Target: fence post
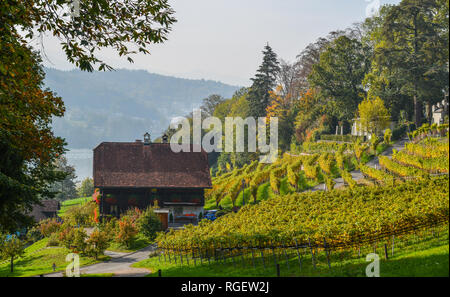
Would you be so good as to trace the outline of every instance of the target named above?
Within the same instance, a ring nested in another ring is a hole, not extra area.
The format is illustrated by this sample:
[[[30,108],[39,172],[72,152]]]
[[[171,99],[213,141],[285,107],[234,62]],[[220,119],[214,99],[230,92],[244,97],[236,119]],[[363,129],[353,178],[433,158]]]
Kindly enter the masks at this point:
[[[173,249],[173,254],[174,252],[173,258],[174,256],[175,263],[177,266],[177,259],[175,249]]]
[[[200,255],[201,265],[203,265],[203,258],[201,248],[197,248],[198,250],[198,254]]]
[[[253,244],[249,247],[251,248],[252,258],[252,264],[254,269],[255,269],[255,265],[254,252]]]
[[[189,252],[190,251],[186,250],[186,258],[187,264],[189,267]]]
[[[326,254],[327,261],[329,269],[331,269],[330,258],[328,250],[326,240],[324,236],[324,247]]]
[[[166,252],[164,248],[163,251],[164,261],[166,264]]]
[[[286,245],[285,245],[283,241],[283,247],[286,260],[287,267],[288,271],[290,270],[289,261],[289,259],[287,253]]]
[[[280,264],[276,264],[277,276],[278,277],[280,277]]]
[[[180,257],[180,263],[182,267],[183,264],[182,251],[183,250],[179,249]]]
[[[264,248],[261,248],[260,252],[261,254],[261,258],[263,263],[264,271],[266,268],[264,254]]]
[[[273,246],[272,245],[272,249],[274,261],[274,265],[277,266],[277,260],[275,250]]]
[[[315,270],[316,268],[315,260],[314,256],[313,249],[311,245],[310,238],[308,238],[308,243],[310,250],[312,259],[312,263]]]
[[[392,250],[391,255],[394,256],[395,241],[395,235],[392,235]]]
[[[194,261],[194,266],[196,266],[195,250],[195,247],[192,247],[192,257]]]
[[[385,259],[388,260],[388,255],[387,244],[384,244],[385,255]]]
[[[294,239],[295,241],[296,248],[298,260],[299,262],[299,266],[301,272],[302,267],[302,263],[301,256],[299,251],[297,239]]]

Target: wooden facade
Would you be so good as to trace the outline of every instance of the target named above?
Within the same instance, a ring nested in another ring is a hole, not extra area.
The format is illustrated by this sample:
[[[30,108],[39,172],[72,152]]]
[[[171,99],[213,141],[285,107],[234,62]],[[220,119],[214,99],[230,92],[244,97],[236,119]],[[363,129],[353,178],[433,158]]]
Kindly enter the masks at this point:
[[[196,152],[184,152],[174,153],[168,143],[147,143],[139,141],[130,143],[102,143],[94,149],[94,186],[100,190],[100,210],[101,216],[119,216],[131,208],[145,209],[156,204],[171,217],[173,221],[197,217],[203,211],[204,201],[204,190],[211,187],[211,181],[207,155],[204,151]]]

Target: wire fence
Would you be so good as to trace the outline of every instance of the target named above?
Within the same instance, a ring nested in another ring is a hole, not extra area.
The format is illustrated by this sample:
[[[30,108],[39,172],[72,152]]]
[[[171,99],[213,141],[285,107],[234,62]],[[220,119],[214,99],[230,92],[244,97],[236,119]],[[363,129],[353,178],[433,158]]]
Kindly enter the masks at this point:
[[[158,248],[158,254],[159,262],[172,263],[179,265],[195,266],[208,264],[232,264],[236,267],[239,263],[243,267],[261,267],[265,269],[272,266],[276,266],[279,274],[279,265],[283,263],[288,272],[296,262],[301,272],[306,260],[310,261],[314,270],[319,263],[327,266],[330,270],[333,259],[341,261],[355,256],[360,257],[366,252],[377,253],[380,249],[386,259],[393,256],[397,249],[417,243],[420,238],[438,238],[441,229],[448,229],[448,218],[431,223],[399,228],[391,232],[383,232],[371,234],[361,234],[339,244],[333,239],[324,238],[320,241],[315,241],[309,238],[302,242],[293,237],[289,242],[273,243],[269,241],[253,245],[234,245],[230,242],[227,246],[223,241],[211,242],[210,247],[196,246],[187,249],[179,248]],[[413,236],[412,240],[407,237]]]

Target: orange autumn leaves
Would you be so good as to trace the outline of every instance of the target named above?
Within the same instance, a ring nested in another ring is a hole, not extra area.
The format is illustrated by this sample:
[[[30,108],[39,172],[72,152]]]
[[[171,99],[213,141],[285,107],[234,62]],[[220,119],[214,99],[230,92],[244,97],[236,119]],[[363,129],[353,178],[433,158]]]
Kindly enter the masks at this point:
[[[63,116],[65,109],[62,99],[47,89],[43,89],[44,71],[39,67],[40,59],[29,48],[18,43],[10,43],[9,46],[2,46],[0,51],[1,55],[0,62],[2,69],[0,76],[0,129],[7,134],[14,147],[21,152],[25,160],[35,162],[46,163],[63,153],[63,140],[54,136],[51,128],[52,118]]]

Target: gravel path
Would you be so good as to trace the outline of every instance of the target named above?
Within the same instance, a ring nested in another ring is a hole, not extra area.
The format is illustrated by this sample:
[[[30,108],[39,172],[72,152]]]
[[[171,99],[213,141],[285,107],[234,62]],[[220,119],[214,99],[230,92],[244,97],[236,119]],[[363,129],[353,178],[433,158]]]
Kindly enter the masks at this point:
[[[404,149],[405,145],[405,143],[409,141],[409,139],[405,138],[404,138],[399,141],[395,143],[383,152],[382,151],[381,156],[388,156],[388,157],[392,156],[393,152],[394,149],[398,151],[400,151]],[[378,169],[379,169],[380,165],[379,164],[379,159],[380,158],[376,157],[375,158],[368,162],[366,165],[373,168]]]
[[[150,273],[150,271],[146,269],[129,267],[135,263],[147,259],[150,252],[156,248],[153,246],[148,246],[148,247],[132,253],[105,252],[105,254],[113,258],[108,261],[104,262],[82,267],[80,269],[80,274],[95,274],[114,273],[114,276],[119,277],[141,277],[146,275]],[[55,273],[44,275],[46,277],[61,277],[63,276],[62,272]]]

